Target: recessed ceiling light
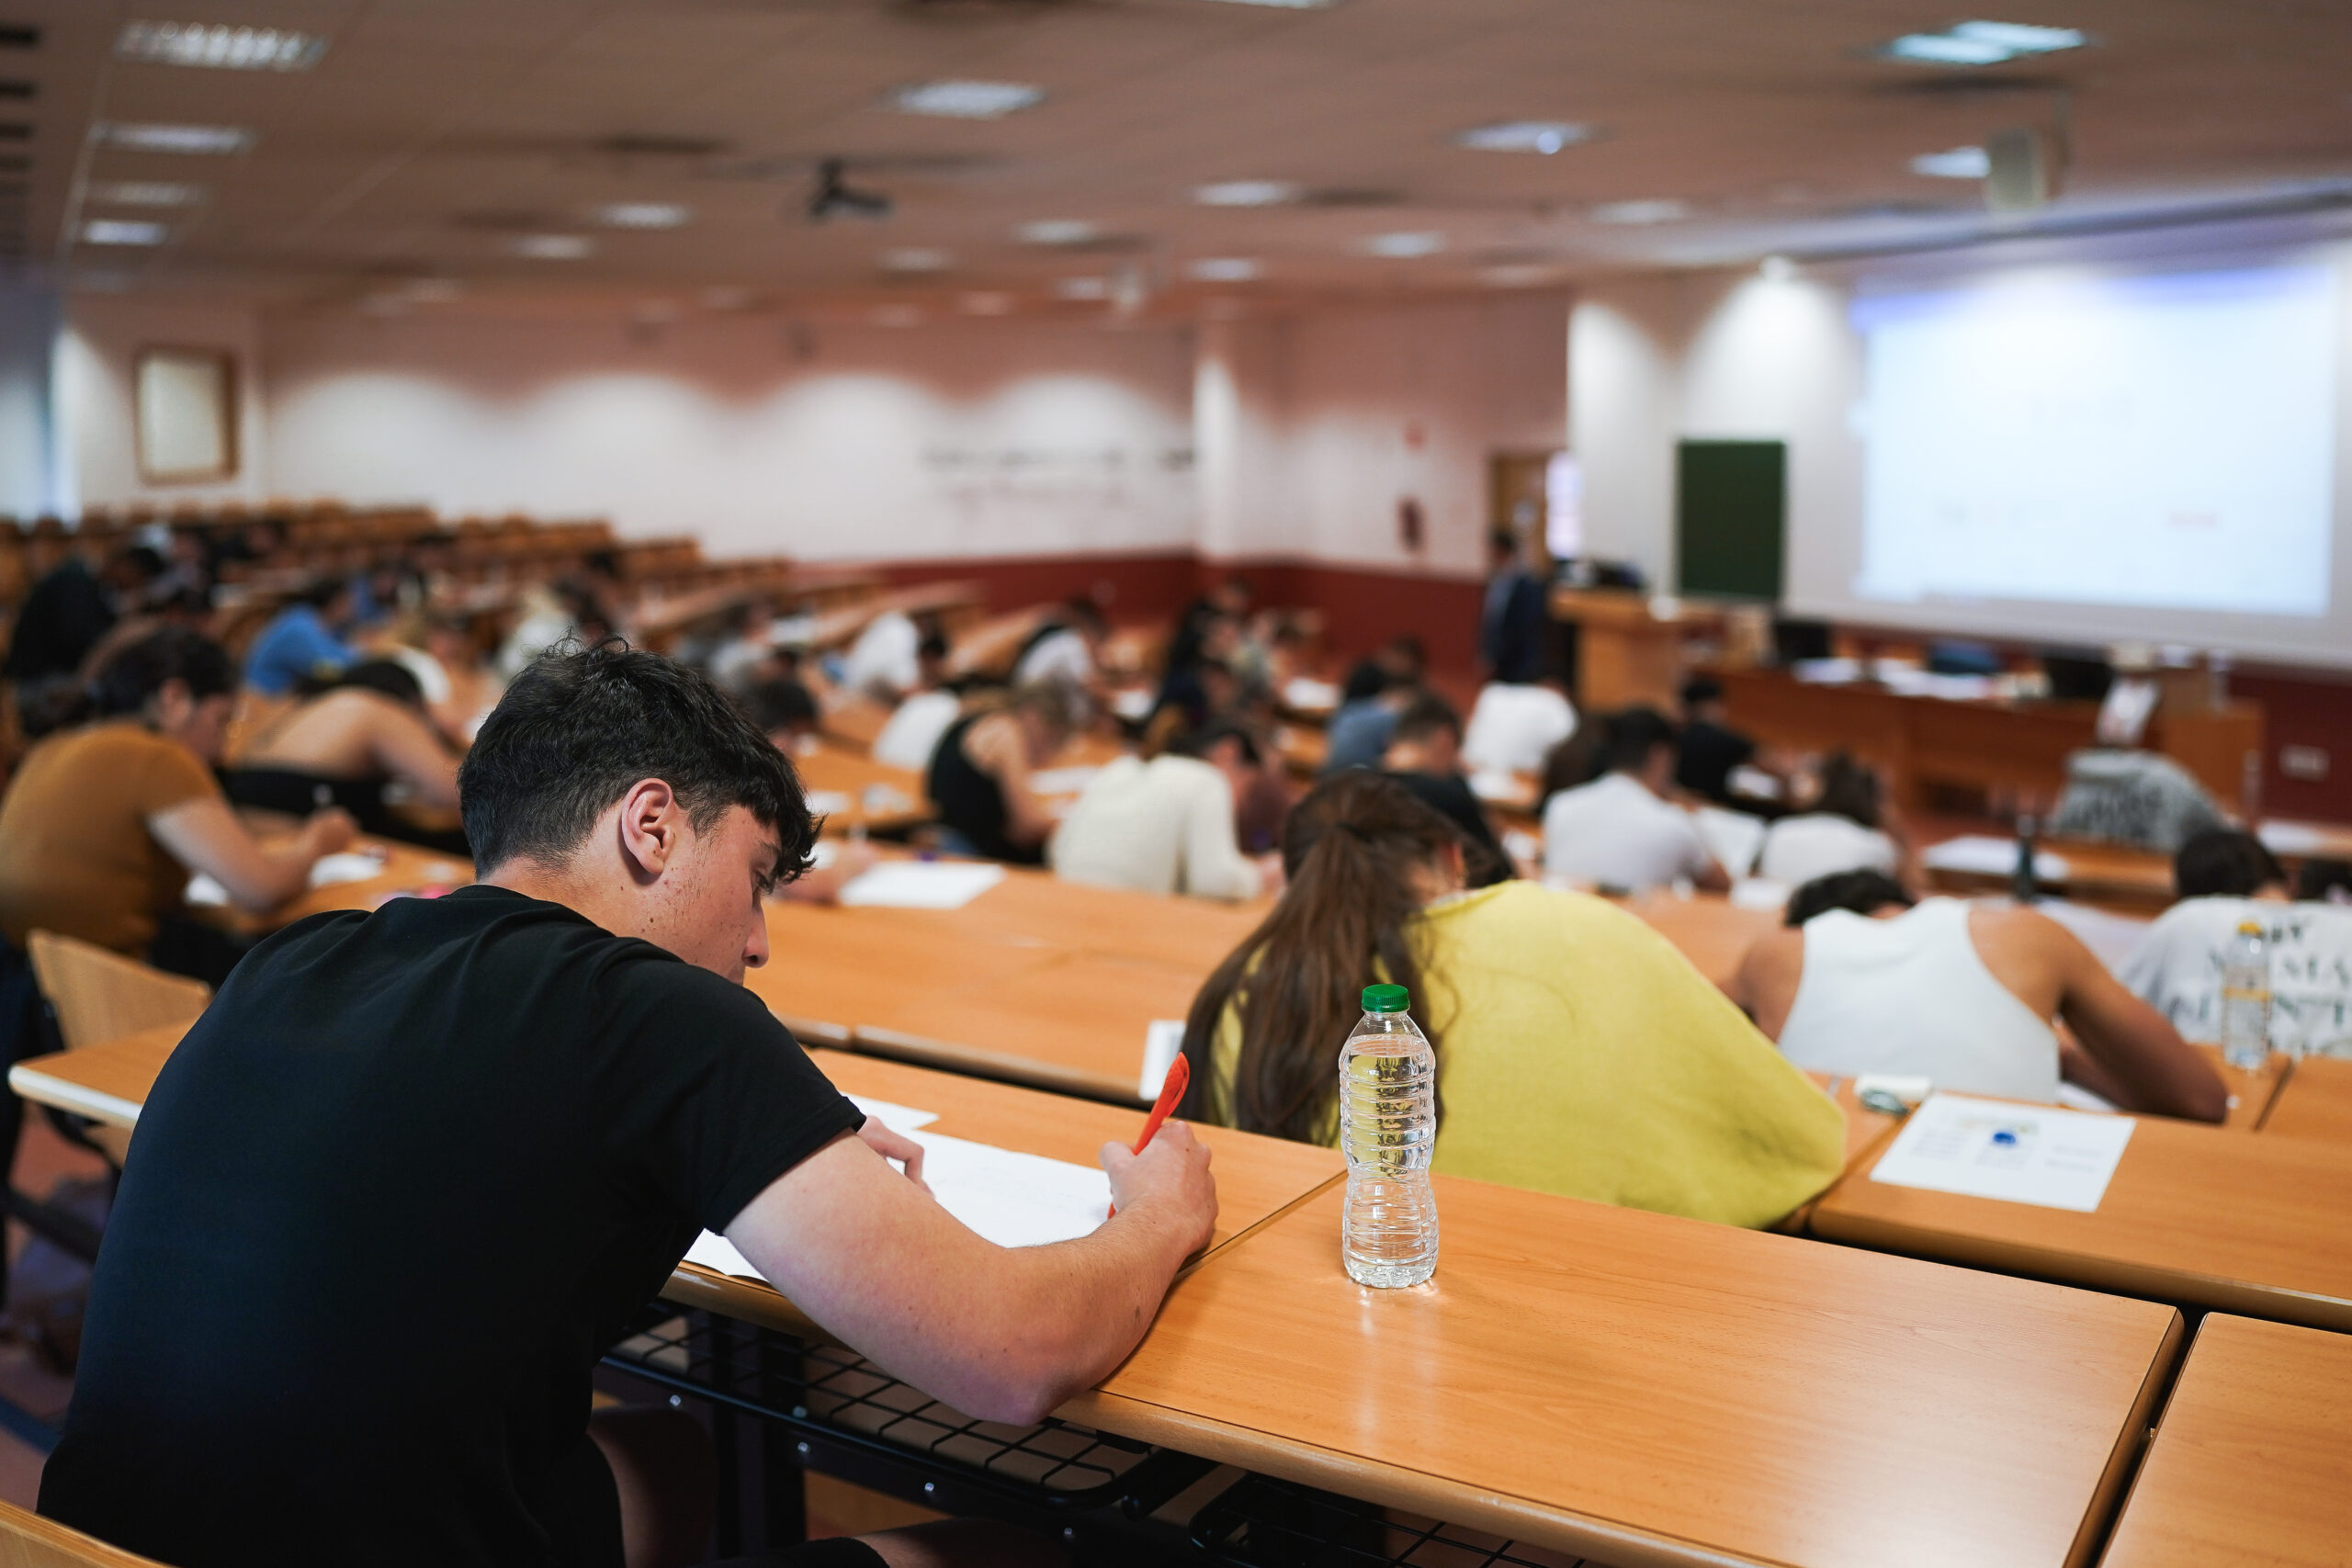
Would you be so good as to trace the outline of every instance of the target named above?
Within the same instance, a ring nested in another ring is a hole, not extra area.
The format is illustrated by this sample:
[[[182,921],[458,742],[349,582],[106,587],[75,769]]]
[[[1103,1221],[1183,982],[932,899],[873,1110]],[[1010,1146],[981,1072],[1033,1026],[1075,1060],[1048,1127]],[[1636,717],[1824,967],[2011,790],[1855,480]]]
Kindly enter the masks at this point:
[[[892,95],[890,102],[901,112],[946,118],[995,118],[1033,107],[1044,98],[1043,89],[1029,85],[963,79],[951,79],[904,86]]]
[[[1962,21],[1940,32],[1910,34],[1894,39],[1875,51],[1881,58],[1917,63],[1962,66],[1980,66],[2082,47],[2090,40],[2078,29],[1979,20]]]
[[[1111,292],[1110,280],[1104,276],[1089,276],[1064,277],[1055,282],[1054,290],[1058,298],[1072,300],[1100,300],[1109,299]]]
[[[952,265],[953,257],[949,252],[941,249],[920,247],[903,247],[883,251],[876,260],[883,270],[906,273],[933,273],[945,270]]]
[[[1364,242],[1363,248],[1373,254],[1396,259],[1422,257],[1439,253],[1445,248],[1446,242],[1444,234],[1432,231],[1401,231],[1376,235]]]
[[[1019,239],[1025,243],[1043,245],[1065,245],[1087,243],[1099,237],[1099,230],[1093,223],[1080,220],[1044,220],[1021,224],[1017,231]]]
[[[1454,140],[1460,146],[1485,151],[1552,154],[1567,146],[1591,139],[1591,127],[1575,122],[1551,121],[1511,121],[1481,126],[1459,133]]]
[[[250,149],[255,139],[252,130],[235,127],[152,123],[107,123],[101,128],[101,135],[107,145],[119,150],[184,154],[236,154]]]
[[[963,294],[958,300],[959,309],[968,314],[982,316],[1000,316],[1011,313],[1014,304],[1012,297],[1007,293],[992,291],[978,291]]]
[[[325,39],[298,31],[209,24],[133,21],[124,26],[115,50],[119,58],[153,63],[226,69],[292,71],[306,70],[317,64],[328,48]]]
[[[1262,265],[1257,259],[1243,257],[1214,257],[1196,260],[1187,266],[1187,275],[1195,280],[1206,282],[1241,282],[1254,280],[1262,275]]]
[[[203,199],[204,187],[193,184],[168,182],[98,182],[88,187],[87,197],[91,202],[103,205],[153,207],[184,207],[196,205]]]
[[[596,220],[605,226],[621,229],[658,230],[682,227],[691,219],[691,209],[684,205],[652,202],[623,202],[605,205],[595,210]]]
[[[149,221],[112,220],[95,220],[84,223],[81,231],[81,240],[89,244],[126,246],[153,246],[163,244],[168,237],[168,229],[164,224]]]
[[[1984,179],[1990,173],[1989,155],[1982,146],[1962,146],[1915,157],[1909,164],[1914,173],[1929,177],[1958,179]]]
[[[518,236],[509,242],[507,248],[511,254],[526,258],[542,260],[576,260],[584,258],[593,254],[595,245],[588,237],[574,234],[543,233]]]
[[[1301,194],[1298,186],[1291,182],[1252,179],[1219,182],[1198,186],[1193,193],[1198,204],[1216,207],[1259,207],[1283,205],[1296,201]]]
[[[1595,222],[1621,225],[1645,225],[1673,221],[1688,217],[1690,212],[1689,204],[1679,199],[1652,198],[1627,200],[1601,204],[1590,209],[1589,215]]]

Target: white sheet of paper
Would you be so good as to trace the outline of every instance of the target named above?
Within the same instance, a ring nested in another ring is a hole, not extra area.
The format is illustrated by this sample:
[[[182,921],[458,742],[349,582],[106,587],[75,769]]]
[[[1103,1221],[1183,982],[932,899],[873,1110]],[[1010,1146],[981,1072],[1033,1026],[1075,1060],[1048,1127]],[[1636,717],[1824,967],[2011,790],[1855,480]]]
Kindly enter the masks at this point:
[[[1050,1244],[1089,1235],[1107,1219],[1111,1197],[1107,1175],[1097,1169],[935,1134],[907,1132],[925,1150],[924,1179],[940,1202],[953,1216],[987,1240],[1007,1247]],[[684,1259],[729,1275],[755,1279],[763,1277],[725,1236],[705,1231],[687,1251]]]
[[[809,791],[806,796],[807,808],[812,815],[831,816],[849,812],[855,803],[852,795],[845,792],[828,790]]]
[[[1490,802],[1517,800],[1525,794],[1516,775],[1507,771],[1497,769],[1482,769],[1472,773],[1467,781],[1471,791],[1479,800]]]
[[[1185,1030],[1185,1020],[1153,1020],[1147,1026],[1143,1059],[1138,1083],[1138,1098],[1149,1101],[1156,1100],[1169,1071],[1181,1052]]]
[[[1285,684],[1283,694],[1284,703],[1295,710],[1309,712],[1337,708],[1341,693],[1340,689],[1333,683],[1306,677],[1295,677]]]
[[[197,873],[189,881],[183,892],[183,902],[190,908],[222,907],[230,901],[224,886],[208,874]]]
[[[2256,830],[2256,838],[2276,854],[2291,855],[2307,855],[2324,852],[2341,837],[2340,830],[2332,831],[2312,823],[2281,819],[2264,821]]]
[[[1131,723],[1140,723],[1149,716],[1154,705],[1155,693],[1148,688],[1130,688],[1115,693],[1109,705],[1115,716]]]
[[[1081,793],[1102,770],[1096,766],[1073,766],[1038,771],[1031,773],[1031,784],[1035,793],[1041,795],[1076,795]]]
[[[903,1134],[910,1134],[936,1121],[938,1113],[908,1107],[898,1103],[862,1095],[849,1094],[848,1098],[868,1117],[880,1122],[890,1130]]]
[[[842,886],[839,902],[848,907],[885,907],[946,910],[962,908],[1004,879],[1004,867],[988,863],[886,861]]]
[[[1734,882],[1727,899],[1733,908],[1758,910],[1780,910],[1784,908],[1792,889],[1787,883],[1764,878],[1742,877]]]
[[[1700,834],[1713,854],[1735,879],[1744,877],[1754,867],[1768,829],[1761,818],[1713,806],[1702,806],[1693,813]]]
[[[1922,863],[1929,868],[1984,875],[2007,875],[2015,870],[2018,855],[2017,840],[1984,835],[1962,835],[1928,847],[1921,854]],[[2064,881],[2072,869],[2062,856],[2044,851],[2037,851],[2034,872],[2039,879],[2052,882]]]
[[[1914,1112],[1871,1175],[1875,1181],[2082,1213],[2096,1212],[2136,1124],[2132,1119],[1936,1093]]]
[[[340,852],[322,857],[312,864],[309,875],[310,886],[314,889],[371,879],[384,874],[384,861],[375,856],[359,852]]]

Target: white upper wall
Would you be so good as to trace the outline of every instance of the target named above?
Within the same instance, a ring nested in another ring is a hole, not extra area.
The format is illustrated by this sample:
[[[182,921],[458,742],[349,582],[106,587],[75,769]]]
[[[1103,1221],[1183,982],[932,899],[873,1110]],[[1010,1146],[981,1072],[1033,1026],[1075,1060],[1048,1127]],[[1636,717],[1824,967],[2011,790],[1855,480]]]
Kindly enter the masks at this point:
[[[62,511],[137,502],[161,504],[258,500],[269,492],[264,478],[269,463],[267,425],[263,408],[258,316],[248,308],[82,295],[70,299],[54,367],[53,395],[63,416],[57,423],[70,488],[59,497]],[[224,351],[232,356],[239,405],[238,472],[223,482],[148,485],[141,477],[137,457],[133,379],[139,352],[149,347],[198,348]]]

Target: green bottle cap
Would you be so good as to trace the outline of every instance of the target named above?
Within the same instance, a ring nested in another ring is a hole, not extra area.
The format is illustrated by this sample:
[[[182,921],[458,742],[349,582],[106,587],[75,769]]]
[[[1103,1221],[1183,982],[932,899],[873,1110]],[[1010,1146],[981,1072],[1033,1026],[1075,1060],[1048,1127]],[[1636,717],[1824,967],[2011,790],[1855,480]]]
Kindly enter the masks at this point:
[[[1362,1005],[1365,1010],[1373,1012],[1403,1012],[1408,1008],[1408,993],[1405,987],[1390,984],[1368,986],[1362,991]]]

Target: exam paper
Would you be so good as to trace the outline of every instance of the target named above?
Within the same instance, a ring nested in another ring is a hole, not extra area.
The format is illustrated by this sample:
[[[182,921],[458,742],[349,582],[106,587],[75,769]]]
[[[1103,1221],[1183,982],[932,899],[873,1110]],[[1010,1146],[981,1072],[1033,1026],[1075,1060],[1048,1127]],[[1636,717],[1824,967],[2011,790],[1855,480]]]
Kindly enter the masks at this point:
[[[845,792],[830,790],[808,791],[805,798],[807,810],[813,815],[829,817],[849,812],[855,803],[852,795]]]
[[[1482,769],[1472,773],[1467,782],[1474,795],[1485,802],[1510,802],[1520,799],[1527,793],[1516,775],[1506,770]]]
[[[1330,682],[1306,677],[1294,677],[1283,687],[1283,702],[1292,708],[1303,712],[1312,712],[1337,708],[1341,694],[1340,688]]]
[[[987,1240],[1006,1247],[1051,1244],[1089,1235],[1107,1219],[1111,1198],[1107,1176],[1101,1170],[941,1134],[896,1128],[924,1147],[923,1178],[947,1213]],[[685,1259],[729,1275],[755,1279],[763,1277],[725,1236],[704,1231],[685,1254]]]
[[[372,879],[384,874],[384,861],[373,855],[353,851],[322,856],[311,866],[308,885],[313,889]],[[192,876],[183,893],[184,903],[192,908],[226,906],[230,901],[226,888],[208,874],[198,873]]]
[[[2136,1124],[2132,1119],[1936,1093],[1914,1112],[1871,1175],[1874,1181],[2084,1213],[2096,1213]]]
[[[2005,876],[2015,871],[2018,856],[2017,840],[1983,835],[1962,835],[1930,846],[1922,852],[1921,861],[1928,868],[1986,875]],[[2036,878],[2048,882],[2064,881],[2071,868],[2062,856],[2038,850],[2034,863]]]
[[[886,861],[842,886],[839,902],[848,907],[885,907],[945,910],[960,908],[1004,879],[1003,866],[989,863]]]

